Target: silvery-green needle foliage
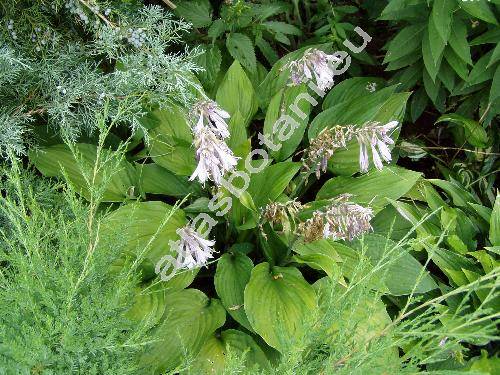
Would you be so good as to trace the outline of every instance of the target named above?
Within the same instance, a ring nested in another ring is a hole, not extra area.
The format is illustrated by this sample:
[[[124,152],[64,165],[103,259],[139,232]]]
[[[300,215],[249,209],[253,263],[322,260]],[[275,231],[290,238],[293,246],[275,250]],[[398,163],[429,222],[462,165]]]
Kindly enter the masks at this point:
[[[2,115],[0,119],[0,153],[12,146],[19,154],[25,150],[24,146],[34,138],[29,132],[44,125],[72,141],[95,130],[96,117],[106,105],[108,116],[133,131],[144,128],[140,120],[147,110],[156,107],[164,108],[176,103],[186,105],[195,99],[196,89],[192,74],[198,69],[191,59],[197,54],[180,45],[181,38],[190,28],[189,24],[175,19],[168,10],[155,6],[145,6],[139,1],[96,1],[92,0],[50,1],[16,0],[1,3],[0,9],[0,108]]]

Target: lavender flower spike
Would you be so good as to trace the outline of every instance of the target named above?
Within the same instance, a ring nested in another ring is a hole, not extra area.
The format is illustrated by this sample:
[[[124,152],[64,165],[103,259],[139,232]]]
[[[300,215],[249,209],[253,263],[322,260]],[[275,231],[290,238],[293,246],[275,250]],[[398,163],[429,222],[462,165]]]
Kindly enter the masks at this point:
[[[193,112],[198,116],[198,120],[196,125],[194,129],[195,132],[206,126],[210,128],[212,131],[223,139],[229,138],[230,134],[228,130],[228,126],[225,120],[230,118],[229,113],[220,108],[216,102],[208,99],[199,102],[195,104],[193,108]]]
[[[225,119],[229,119],[230,115],[219,107],[216,102],[208,99],[199,102],[193,106],[193,114],[198,117],[197,123],[193,126],[192,130],[194,138],[193,142],[196,149],[196,157],[198,161],[197,167],[189,180],[197,178],[203,185],[208,179],[219,185],[224,174],[233,170],[237,164],[237,159],[224,140],[230,136]]]
[[[201,237],[199,233],[189,225],[182,228],[177,229],[176,233],[181,237],[179,241],[170,241],[170,245],[178,254],[177,263],[176,265],[178,269],[191,269],[207,265],[209,259],[213,258],[214,249],[211,247],[215,245],[215,241],[208,240]]]
[[[194,144],[196,148],[196,155],[198,162],[197,167],[190,178],[191,181],[197,178],[203,185],[208,179],[219,185],[224,174],[233,170],[237,164],[238,159],[224,141],[217,137],[210,128],[201,126],[195,131],[194,138]]]
[[[334,55],[329,55],[318,49],[308,49],[300,59],[292,61],[284,66],[283,68],[290,68],[292,85],[298,85],[314,78],[318,87],[321,91],[325,91],[331,88],[334,82],[334,68],[331,66],[332,62],[338,62],[342,60]]]
[[[391,152],[388,146],[394,144],[394,141],[389,137],[389,133],[399,125],[398,121],[393,121],[381,126],[379,122],[370,122],[366,124],[361,128],[356,130],[356,135],[360,148],[360,160],[359,158],[361,172],[367,172],[369,167],[369,160],[368,147],[370,147],[374,165],[379,170],[383,170],[383,164],[382,160],[389,162],[392,160]]]

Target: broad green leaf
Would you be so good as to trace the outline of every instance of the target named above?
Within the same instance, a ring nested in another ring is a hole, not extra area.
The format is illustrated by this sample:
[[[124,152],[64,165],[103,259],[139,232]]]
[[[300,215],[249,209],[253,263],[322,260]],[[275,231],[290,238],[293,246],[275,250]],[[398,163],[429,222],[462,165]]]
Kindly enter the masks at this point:
[[[196,64],[203,68],[203,71],[197,72],[197,76],[200,80],[207,91],[211,91],[216,83],[218,75],[219,74],[222,60],[222,56],[219,47],[215,44],[211,45],[203,46],[199,46],[203,52],[198,56],[195,59]]]
[[[329,277],[333,278],[339,275],[340,268],[337,264],[343,261],[333,245],[331,240],[323,239],[308,243],[297,243],[292,250],[298,254],[293,257],[293,260],[299,263],[304,263],[315,269],[324,270]]]
[[[442,54],[446,45],[447,45],[448,37],[445,39],[443,39],[435,25],[434,21],[431,17],[429,20],[428,32],[429,42],[429,47],[431,52],[432,60],[437,64],[440,58],[442,58]],[[444,3],[448,0],[443,0]]]
[[[214,43],[216,39],[220,37],[226,30],[226,23],[221,19],[216,19],[209,27],[207,32],[207,36],[212,39],[212,43]]]
[[[153,331],[159,340],[149,345],[142,355],[140,360],[141,364],[157,373],[171,370],[183,362],[185,355],[196,356],[204,344],[211,336],[216,329],[221,327],[225,321],[225,312],[219,301],[215,299],[210,299],[201,291],[194,289],[188,289],[167,295],[166,307],[163,317],[163,323]]]
[[[266,21],[268,22],[263,22],[262,24],[265,28],[271,32],[277,32],[285,34],[289,34],[298,36],[302,35],[302,33],[300,29],[293,25],[284,22],[276,21]]]
[[[398,70],[405,67],[415,65],[418,61],[422,59],[422,55],[421,50],[418,50],[411,54],[402,57],[396,60],[390,62],[387,66],[385,70],[387,71],[391,71]]]
[[[436,82],[436,77],[439,71],[443,55],[441,52],[437,58],[434,58],[431,49],[430,41],[429,37],[439,38],[439,36],[434,36],[430,35],[428,30],[425,30],[422,42],[422,53],[424,64],[429,75],[433,82]]]
[[[125,255],[129,253],[135,255],[141,263],[144,274],[142,278],[150,278],[155,275],[154,270],[157,263],[163,256],[170,255],[175,259],[178,255],[169,248],[169,241],[173,241],[179,238],[176,232],[177,229],[186,225],[187,221],[182,210],[174,208],[166,203],[154,201],[136,202],[125,205],[105,216],[102,222],[100,236],[106,240],[112,239],[123,251]],[[187,287],[195,277],[194,271],[180,273],[167,282],[163,283],[164,289],[169,290],[181,289]]]
[[[364,97],[359,97],[344,101],[336,106],[327,109],[318,114],[311,123],[308,132],[308,136],[309,140],[315,139],[323,129],[337,125],[341,125],[356,124],[360,125],[373,119],[382,108],[391,98],[394,94],[397,86],[391,86],[369,94]]]
[[[441,81],[439,80],[433,80],[430,76],[427,70],[424,70],[423,75],[423,81],[425,90],[430,99],[435,103],[438,97],[439,91],[441,87]]]
[[[228,70],[217,91],[216,99],[218,104],[224,109],[229,112],[230,115],[235,115],[238,111],[243,120],[243,125],[248,126],[253,116],[257,110],[258,106],[254,90],[250,80],[238,61],[234,61],[230,68]]]
[[[497,45],[493,51],[490,59],[488,63],[487,68],[489,68],[499,61],[500,59],[500,44],[498,45]]]
[[[363,238],[352,243],[352,247],[357,248],[360,252],[363,247],[374,266],[381,267],[379,271],[384,277],[384,282],[392,295],[404,295],[409,294],[413,291],[416,293],[424,293],[437,288],[437,285],[431,276],[415,258],[401,245],[383,236],[372,234],[367,234]]]
[[[205,27],[209,26],[212,22],[212,15],[211,17],[212,8],[209,0],[181,0],[175,2],[176,7],[174,11],[177,15],[185,19],[191,23],[195,28]]]
[[[253,331],[245,313],[244,306],[244,289],[250,279],[250,275],[253,268],[253,264],[250,258],[241,253],[236,252],[233,254],[226,253],[219,258],[215,275],[214,282],[217,294],[221,300],[222,304],[226,310],[236,321],[249,330]]]
[[[391,78],[390,83],[397,82],[399,83],[398,90],[400,92],[405,91],[409,91],[415,87],[417,83],[421,80],[422,72],[425,68],[421,62],[413,64],[400,71],[396,72],[396,74]]]
[[[195,155],[195,151],[192,145],[192,136],[190,128],[185,115],[180,107],[173,107],[168,110],[158,110],[150,113],[149,116],[155,118],[159,125],[150,132],[150,137],[149,154],[155,163],[165,168],[178,175],[187,176],[192,174],[196,166]]]
[[[467,80],[469,73],[468,69],[467,68],[467,63],[460,58],[453,50],[452,48],[448,47],[446,47],[444,52],[444,56],[446,60],[457,74],[464,80]]]
[[[245,126],[245,118],[241,115],[239,111],[235,111],[237,112],[232,113],[231,117],[228,122],[228,128],[230,136],[226,141],[226,143],[231,149],[233,151],[235,156],[242,158],[240,161],[240,165],[242,165],[242,162],[247,155],[251,150],[251,146],[247,137],[247,130]]]
[[[288,260],[290,253],[291,249],[289,245],[285,242],[287,237],[281,236],[273,229],[269,223],[264,223],[261,227],[258,236],[260,248],[266,259],[272,266],[277,264],[281,264]]]
[[[467,29],[465,23],[459,17],[455,17],[453,21],[453,26],[452,31],[449,38],[449,43],[454,52],[465,62],[470,65],[473,65],[471,55],[469,44],[467,40]]]
[[[495,202],[491,216],[490,223],[489,239],[493,247],[494,246],[500,246],[500,195],[497,194]]]
[[[470,42],[471,47],[472,46],[486,44],[496,44],[500,43],[500,29],[496,27],[493,27],[493,28],[485,32],[474,39]]]
[[[397,211],[393,205],[389,205],[376,214],[376,215],[371,221],[374,233],[390,238],[393,240],[398,241],[406,237],[411,238],[416,235],[410,233],[412,229],[412,224],[406,220],[401,220]]]
[[[467,80],[467,84],[470,86],[478,84],[492,79],[495,72],[495,66],[488,66],[490,60],[493,54],[493,51],[490,52],[482,56],[476,63],[472,69]]]
[[[141,191],[145,193],[167,195],[180,198],[185,196],[194,191],[201,192],[201,187],[195,182],[189,182],[186,177],[176,175],[168,170],[156,164],[153,163],[149,164],[135,164],[139,175]]]
[[[450,35],[452,22],[453,18],[453,12],[456,7],[456,3],[455,0],[439,0],[434,2],[432,9],[431,17],[431,21],[433,24],[443,42],[446,43]]]
[[[163,283],[158,283],[145,288],[137,287],[132,306],[130,308],[126,313],[126,317],[137,323],[143,323],[147,322],[149,328],[151,328],[157,325],[160,321],[164,313],[166,306],[166,299],[167,299]]]
[[[427,209],[423,209],[415,204],[404,203],[399,201],[391,200],[391,204],[397,211],[401,217],[411,223],[414,227],[417,234],[425,238],[429,236],[437,236],[442,233],[439,223],[432,222],[432,214],[436,215],[437,213]]]
[[[428,179],[428,181],[444,190],[452,199],[454,205],[462,207],[466,207],[470,203],[480,203],[470,192],[457,182],[453,180],[448,181],[444,180],[436,179]]]
[[[250,175],[250,181],[248,190],[246,191],[255,208],[259,208],[264,206],[269,203],[274,201],[281,195],[300,168],[301,164],[292,162],[281,162],[265,167],[262,171]],[[232,222],[241,230],[254,228],[257,224],[258,219],[254,209],[244,205],[243,199],[233,199],[233,205],[231,211]],[[262,159],[252,165],[256,167],[261,166]],[[240,177],[235,183],[239,186],[242,185]]]
[[[270,371],[270,364],[265,354],[252,337],[238,330],[230,329],[222,332],[220,335],[213,336],[206,341],[199,353],[190,370],[191,373],[220,375],[225,374],[226,359],[230,355],[235,356],[241,360],[244,356],[245,370],[257,369]]]
[[[324,100],[322,106],[323,111],[347,101],[357,98],[367,96],[371,94],[370,88],[369,84],[375,84],[374,88],[377,90],[385,86],[385,80],[377,77],[355,77],[343,81],[336,85],[329,91]]]
[[[250,280],[245,289],[245,308],[249,321],[256,332],[271,346],[283,353],[288,353],[295,345],[300,345],[308,329],[308,318],[313,316],[317,307],[316,294],[312,286],[307,283],[298,269],[291,267],[271,267],[265,262],[256,266],[252,271]]]
[[[280,161],[285,160],[290,157],[301,142],[307,125],[312,106],[317,103],[316,99],[308,93],[307,85],[299,85],[301,86],[288,87],[281,90],[273,97],[268,107],[264,123],[264,135],[268,136],[272,143],[281,146],[278,151],[269,150],[271,155],[275,160]]]
[[[463,127],[467,141],[474,146],[478,147],[483,148],[487,147],[489,143],[489,139],[487,134],[483,127],[476,121],[471,119],[466,118],[457,114],[445,114],[438,118],[436,123],[443,122],[451,122],[460,126]]]
[[[66,176],[77,192],[87,199],[90,199],[90,190],[99,191],[102,195],[100,199],[104,202],[121,202],[127,199],[134,198],[139,193],[139,179],[134,166],[125,160],[121,160],[121,156],[108,149],[102,149],[98,151],[97,146],[89,144],[79,143],[74,146],[76,157],[67,145],[60,144],[30,151],[29,157],[39,171],[47,177],[61,177]],[[94,168],[98,159],[97,173],[94,178]]]
[[[432,251],[433,253],[433,261],[446,275],[446,276],[458,286],[469,284],[469,282],[463,270],[475,272],[480,271],[475,262],[468,258],[453,251],[436,247],[433,247]]]
[[[461,8],[472,16],[492,24],[498,25],[496,18],[487,1],[481,0],[477,1],[458,1]]]
[[[387,3],[380,16],[379,19],[384,20],[397,20],[406,19],[406,17],[417,17],[421,14],[413,14],[418,10],[422,8],[427,12],[427,8],[425,3],[420,0],[392,0]]]
[[[396,60],[402,57],[413,53],[420,47],[423,35],[423,30],[425,29],[425,25],[421,24],[414,24],[416,25],[411,25],[404,28],[393,38],[389,45],[389,49],[384,59],[384,63],[388,63]]]
[[[390,203],[385,198],[398,199],[409,191],[419,179],[422,174],[395,166],[388,166],[380,171],[375,169],[364,175],[357,177],[340,176],[332,178],[324,184],[317,194],[316,199],[318,200],[334,198],[339,195],[348,193],[353,195],[352,201],[362,205],[371,206],[376,212]]]
[[[411,117],[413,122],[415,122],[421,115],[427,106],[428,102],[428,97],[425,91],[425,88],[421,87],[412,95],[411,102]]]
[[[252,175],[250,186],[248,190],[253,199],[256,207],[262,207],[271,202],[275,201],[283,192],[300,168],[300,163],[292,162],[280,162],[267,167],[261,172]]]
[[[243,66],[253,72],[256,70],[256,59],[253,44],[249,37],[243,34],[239,33],[228,33],[226,41],[226,46],[230,54],[234,59],[239,61]]]
[[[496,69],[492,82],[490,91],[489,102],[492,103],[496,101],[500,96],[500,64],[499,64]]]
[[[438,75],[438,79],[442,82],[448,91],[453,92],[455,85],[456,75],[454,71],[446,61],[443,61],[441,65],[440,70]]]

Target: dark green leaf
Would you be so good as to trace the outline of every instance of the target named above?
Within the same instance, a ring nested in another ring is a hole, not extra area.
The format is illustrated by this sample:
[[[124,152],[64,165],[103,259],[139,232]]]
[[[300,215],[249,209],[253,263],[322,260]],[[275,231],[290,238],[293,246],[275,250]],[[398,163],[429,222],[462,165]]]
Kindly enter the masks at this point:
[[[473,65],[472,62],[469,44],[467,40],[467,29],[465,23],[459,17],[455,17],[454,19],[452,32],[450,33],[449,43],[451,47],[458,56],[465,62],[470,65]]]
[[[494,14],[489,5],[486,1],[481,0],[479,1],[458,1],[461,8],[472,16],[492,24],[499,25]]]
[[[233,58],[237,60],[246,68],[255,73],[256,67],[256,59],[253,44],[249,37],[243,34],[239,33],[229,33],[226,40],[226,46],[230,54]]]
[[[423,30],[425,29],[425,25],[419,24],[404,27],[390,42],[389,49],[384,59],[384,63],[388,63],[415,52],[420,47],[423,35]]]
[[[411,101],[411,117],[413,122],[415,122],[421,115],[425,109],[428,103],[428,97],[424,87],[420,87],[412,96]]]
[[[209,0],[180,0],[175,2],[176,6],[175,11],[176,14],[190,22],[193,26],[197,28],[209,26],[212,22],[212,18],[211,14],[212,8]]]
[[[183,176],[179,176],[160,166],[153,163],[151,164],[137,164],[136,166],[140,178],[141,186],[141,191],[146,193],[167,195],[180,198],[187,195],[194,190],[201,190],[199,185],[193,182],[189,182],[187,178]]]
[[[465,131],[467,141],[474,146],[484,148],[489,144],[489,139],[487,134],[483,127],[476,121],[471,119],[465,118],[457,114],[445,114],[438,119],[436,123],[448,121],[446,122],[451,122],[457,124],[463,127]]]
[[[435,83],[437,74],[438,74],[441,63],[442,57],[443,57],[442,53],[435,59],[432,54],[430,43],[430,35],[428,31],[429,30],[425,30],[422,42],[422,53],[424,64],[431,80]],[[439,38],[439,35],[434,37]]]
[[[456,7],[456,2],[453,0],[439,0],[434,2],[431,15],[431,21],[436,29],[443,43],[447,42],[450,35],[451,30],[451,26],[453,18],[453,12]]]

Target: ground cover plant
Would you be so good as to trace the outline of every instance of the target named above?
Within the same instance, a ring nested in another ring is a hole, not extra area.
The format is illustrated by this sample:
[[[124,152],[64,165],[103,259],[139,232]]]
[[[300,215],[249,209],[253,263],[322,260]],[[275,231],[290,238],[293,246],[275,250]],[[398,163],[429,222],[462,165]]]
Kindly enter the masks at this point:
[[[496,183],[498,168],[499,61],[498,54],[500,5],[497,1],[419,0],[352,1],[98,1],[88,0],[42,1],[16,0],[0,3],[1,190],[0,203],[0,371],[6,374],[299,374],[498,373],[500,204]]]

